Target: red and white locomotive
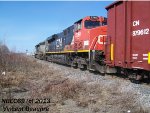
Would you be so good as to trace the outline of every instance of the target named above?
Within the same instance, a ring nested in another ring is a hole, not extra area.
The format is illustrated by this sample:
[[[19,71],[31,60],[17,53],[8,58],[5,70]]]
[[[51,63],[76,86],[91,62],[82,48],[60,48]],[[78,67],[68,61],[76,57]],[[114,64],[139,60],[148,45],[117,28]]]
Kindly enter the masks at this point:
[[[106,23],[107,25],[107,19],[103,17],[92,16],[88,16],[74,23],[75,24],[62,31],[61,33],[55,34],[47,38],[44,45],[45,45],[45,50],[43,51],[43,55],[41,55],[41,50],[39,53],[38,51],[40,46],[43,47],[42,43],[36,45],[37,54],[36,55],[37,58],[46,59],[46,60],[56,62],[70,65],[74,67],[79,67],[77,68],[85,69],[87,68],[91,70],[97,70],[104,73],[104,70],[100,70],[100,68],[96,67],[101,65],[99,64],[104,64],[104,50],[103,52],[107,30]]]

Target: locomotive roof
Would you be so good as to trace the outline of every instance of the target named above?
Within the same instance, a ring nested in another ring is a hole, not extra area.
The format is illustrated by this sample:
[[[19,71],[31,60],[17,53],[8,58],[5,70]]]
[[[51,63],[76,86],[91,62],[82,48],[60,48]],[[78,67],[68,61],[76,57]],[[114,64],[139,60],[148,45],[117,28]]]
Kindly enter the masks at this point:
[[[45,43],[45,41],[41,42],[40,41],[39,45],[44,45]]]
[[[41,45],[44,45],[45,43],[45,41],[44,41],[42,42],[41,42],[34,47],[37,47]]]
[[[92,17],[100,17],[98,16],[87,16],[83,18],[78,20],[79,21],[74,22],[74,24],[75,24],[82,21],[84,19],[88,19]]]
[[[83,20],[81,19],[75,22],[76,23],[77,23]]]
[[[49,36],[46,40],[50,40],[52,37],[53,36]]]
[[[50,36],[45,40],[50,40],[54,38],[57,38],[58,36],[62,36],[64,31],[69,29],[73,29],[74,25],[72,25],[68,27],[61,32]]]
[[[58,34],[54,34],[50,36],[45,40],[51,40],[51,39],[56,37],[57,35]]]
[[[74,27],[74,25],[72,25],[70,26],[63,30],[63,31]]]

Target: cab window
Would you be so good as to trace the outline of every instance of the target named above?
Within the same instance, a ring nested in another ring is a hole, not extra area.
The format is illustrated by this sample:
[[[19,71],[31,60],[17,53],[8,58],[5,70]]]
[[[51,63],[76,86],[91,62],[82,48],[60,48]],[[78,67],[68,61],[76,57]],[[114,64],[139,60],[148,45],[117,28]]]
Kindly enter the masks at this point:
[[[82,28],[82,24],[80,23],[76,23],[75,26],[75,31],[77,31],[81,29]]]
[[[96,21],[86,20],[84,25],[85,27],[85,28],[89,29],[94,28],[102,25],[101,24],[99,21]]]
[[[82,29],[82,19],[78,21],[74,24],[74,30],[77,31]]]

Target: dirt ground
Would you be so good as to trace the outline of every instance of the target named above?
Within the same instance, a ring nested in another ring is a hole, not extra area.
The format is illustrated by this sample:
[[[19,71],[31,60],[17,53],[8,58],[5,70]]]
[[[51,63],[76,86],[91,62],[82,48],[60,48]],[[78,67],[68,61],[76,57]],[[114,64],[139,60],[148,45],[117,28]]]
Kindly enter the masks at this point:
[[[102,76],[99,74],[95,74],[88,71],[82,71],[79,69],[73,69],[73,68],[57,64],[39,60],[30,57],[25,61],[29,62],[24,66],[19,66],[16,70],[6,71],[5,75],[0,74],[0,112],[9,113],[29,113],[27,112],[34,113],[40,112],[47,113],[150,113],[150,89],[149,85],[139,85],[131,83],[130,81],[110,76]],[[22,103],[19,101],[10,103],[4,103],[3,99],[10,99],[8,98],[15,99],[23,99]],[[6,106],[13,109],[5,110]],[[30,107],[30,110],[25,109],[25,107]],[[19,109],[15,110],[11,107],[17,108]],[[23,110],[20,108],[23,107]]]

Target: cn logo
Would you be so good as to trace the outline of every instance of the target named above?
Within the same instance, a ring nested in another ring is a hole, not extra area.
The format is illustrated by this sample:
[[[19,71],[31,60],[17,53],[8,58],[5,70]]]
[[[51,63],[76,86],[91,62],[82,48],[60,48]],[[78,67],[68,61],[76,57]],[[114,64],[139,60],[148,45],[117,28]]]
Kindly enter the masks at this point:
[[[56,47],[58,48],[62,46],[62,38],[58,39],[56,41]]]
[[[137,26],[141,23],[140,22],[138,19],[137,21],[133,21],[133,26]]]
[[[96,41],[100,44],[106,44],[105,39],[105,37],[108,35],[99,35],[98,37],[98,41]]]

